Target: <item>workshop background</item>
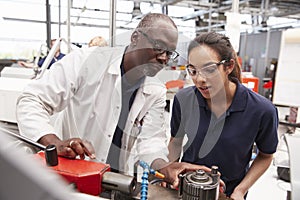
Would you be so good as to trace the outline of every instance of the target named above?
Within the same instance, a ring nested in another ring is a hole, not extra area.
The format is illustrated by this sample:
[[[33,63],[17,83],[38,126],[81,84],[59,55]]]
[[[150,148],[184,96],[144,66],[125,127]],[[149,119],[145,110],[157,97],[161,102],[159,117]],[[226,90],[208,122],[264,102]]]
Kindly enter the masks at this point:
[[[292,186],[291,181],[283,180],[278,171],[278,167],[289,168],[291,153],[284,139],[285,135],[299,135],[300,116],[298,107],[300,106],[300,78],[299,74],[300,58],[300,0],[294,0],[140,0],[44,0],[0,0],[0,121],[11,123],[15,122],[14,117],[9,115],[7,110],[12,110],[15,102],[9,99],[11,94],[15,99],[27,81],[23,80],[31,76],[35,72],[27,70],[25,75],[7,68],[17,67],[17,61],[33,61],[38,56],[47,55],[50,49],[50,41],[54,38],[62,38],[61,49],[63,53],[67,53],[73,49],[80,48],[87,48],[89,40],[98,34],[108,41],[110,46],[124,45],[133,29],[145,14],[155,12],[164,13],[173,18],[179,29],[181,41],[177,47],[179,52],[184,52],[186,43],[195,37],[198,33],[208,31],[217,31],[231,36],[231,41],[240,57],[243,74],[243,83],[251,89],[271,100],[278,107],[280,123],[279,132],[280,141],[278,155],[267,172],[254,186],[248,196],[248,200],[270,199],[275,200],[283,200],[289,197]],[[169,63],[168,67],[157,75],[168,86],[169,110],[173,95],[183,87],[182,82],[191,83],[184,67],[186,60],[186,53],[181,53],[181,57],[175,62]],[[300,183],[300,177],[294,166],[300,166],[299,161],[293,163],[293,170],[289,171],[296,181]],[[13,82],[4,78],[14,76],[23,79],[17,82]],[[291,149],[295,152],[299,149]]]

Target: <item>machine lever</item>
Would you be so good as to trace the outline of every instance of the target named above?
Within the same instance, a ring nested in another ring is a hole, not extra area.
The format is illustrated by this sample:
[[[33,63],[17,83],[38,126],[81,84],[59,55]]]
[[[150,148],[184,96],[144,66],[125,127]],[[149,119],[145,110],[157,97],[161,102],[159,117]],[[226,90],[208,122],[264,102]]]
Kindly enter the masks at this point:
[[[28,144],[38,148],[42,150],[44,150],[45,154],[45,159],[48,166],[54,166],[58,165],[58,158],[57,153],[56,146],[51,144],[46,146],[45,146],[30,139],[24,136],[17,134],[16,134],[12,132],[6,131],[4,132],[9,134],[9,135],[14,137]]]

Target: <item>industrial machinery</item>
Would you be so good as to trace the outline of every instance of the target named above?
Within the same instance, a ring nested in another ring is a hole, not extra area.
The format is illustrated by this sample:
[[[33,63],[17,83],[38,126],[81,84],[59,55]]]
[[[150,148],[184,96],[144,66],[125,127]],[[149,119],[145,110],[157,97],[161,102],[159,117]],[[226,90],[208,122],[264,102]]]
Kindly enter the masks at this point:
[[[142,161],[138,161],[135,165],[143,168],[142,182],[137,182],[137,176],[128,176],[123,174],[111,172],[108,164],[88,160],[74,159],[69,159],[57,156],[56,147],[53,145],[44,146],[23,136],[5,131],[10,135],[26,143],[42,150],[33,156],[41,165],[49,168],[58,174],[77,191],[94,196],[98,196],[100,198],[120,200],[133,200],[137,199],[144,200],[158,200],[162,199],[167,200],[220,200],[227,199],[223,193],[219,193],[220,176],[218,172],[218,168],[215,166],[212,167],[211,172],[207,172],[200,170],[189,172],[180,176],[180,184],[178,190],[169,188],[165,188],[158,185],[149,183],[148,177],[151,173],[161,181],[163,180],[164,176],[151,168],[148,164]]]
[[[110,172],[110,166],[107,164],[85,160],[77,159],[72,160],[62,157],[58,157],[58,164],[55,166],[48,166],[51,168],[57,173],[61,175],[66,181],[73,185],[74,189],[78,190],[80,192],[96,196],[101,196],[102,192],[106,190],[116,190],[122,192],[126,194],[132,194],[136,187],[136,178],[132,176],[128,176],[121,174]],[[45,153],[42,151],[37,154],[38,158],[44,163],[45,157]]]
[[[180,184],[179,193],[183,200],[218,200],[219,196],[219,192],[220,176],[218,173],[218,168],[217,166],[213,166],[210,173],[206,172],[203,170],[199,170],[192,172],[188,172],[180,177]]]

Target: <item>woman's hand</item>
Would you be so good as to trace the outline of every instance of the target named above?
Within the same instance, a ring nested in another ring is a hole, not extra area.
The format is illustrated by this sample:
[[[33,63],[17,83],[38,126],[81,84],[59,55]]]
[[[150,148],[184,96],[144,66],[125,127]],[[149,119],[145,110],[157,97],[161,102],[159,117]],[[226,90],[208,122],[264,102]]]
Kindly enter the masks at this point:
[[[244,200],[244,194],[240,192],[235,192],[235,191],[231,194],[230,198],[236,200]]]

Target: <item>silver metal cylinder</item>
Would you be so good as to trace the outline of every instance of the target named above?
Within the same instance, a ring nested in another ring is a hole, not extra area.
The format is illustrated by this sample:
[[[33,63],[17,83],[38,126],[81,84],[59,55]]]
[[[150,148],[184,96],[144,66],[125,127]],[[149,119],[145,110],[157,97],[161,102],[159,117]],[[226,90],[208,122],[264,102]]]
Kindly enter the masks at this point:
[[[122,192],[128,194],[132,194],[136,187],[137,182],[135,177],[117,173],[111,172],[105,172],[102,178],[102,187],[109,190],[113,190]]]

